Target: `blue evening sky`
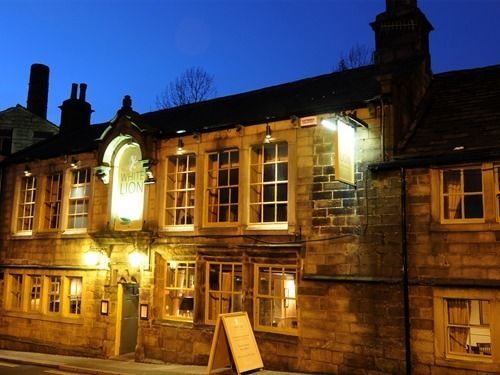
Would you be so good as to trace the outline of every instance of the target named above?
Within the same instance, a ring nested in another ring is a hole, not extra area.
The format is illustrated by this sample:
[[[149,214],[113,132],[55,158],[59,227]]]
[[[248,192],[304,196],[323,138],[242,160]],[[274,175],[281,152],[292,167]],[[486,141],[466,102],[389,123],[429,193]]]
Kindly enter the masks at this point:
[[[190,66],[200,66],[214,76],[219,97],[331,72],[341,55],[356,43],[374,48],[374,36],[369,24],[385,7],[385,0],[0,0],[0,44],[2,52],[0,67],[0,110],[26,102],[30,64],[41,63],[50,66],[49,119],[59,125],[60,117],[59,105],[69,97],[71,83],[88,83],[87,98],[95,111],[92,118],[93,123],[110,120],[119,108],[124,94],[132,95],[134,109],[140,113],[156,109],[155,99],[168,83]],[[500,64],[500,0],[420,0],[418,4],[435,28],[431,35],[432,68],[436,72]]]

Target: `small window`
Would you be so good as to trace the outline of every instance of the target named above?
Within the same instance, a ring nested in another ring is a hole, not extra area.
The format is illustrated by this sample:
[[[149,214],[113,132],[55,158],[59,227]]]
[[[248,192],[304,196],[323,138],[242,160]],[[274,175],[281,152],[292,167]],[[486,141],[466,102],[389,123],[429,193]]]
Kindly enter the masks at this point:
[[[238,221],[238,198],[239,176],[239,155],[238,150],[228,150],[224,151],[209,153],[208,156],[207,198],[208,206],[208,223],[229,223]]]
[[[195,275],[195,262],[184,262],[170,261],[167,265],[165,292],[165,317],[193,321],[194,301]]]
[[[35,210],[36,190],[36,177],[31,176],[29,177],[23,177],[21,181],[21,186],[19,200],[17,222],[17,228],[16,228],[18,232],[29,232],[33,231]]]
[[[60,312],[61,292],[61,276],[50,276],[49,278],[49,282],[48,305],[48,311],[52,313],[56,313]]]
[[[242,270],[242,264],[238,263],[207,263],[207,278],[208,292],[206,295],[206,319],[207,323],[215,324],[218,314],[242,311],[242,285],[243,281]]]
[[[441,192],[442,214],[443,221],[451,222],[458,221],[457,222],[484,219],[483,198],[483,193],[482,172],[481,168],[468,168],[466,169],[453,169],[443,170],[441,174],[442,188]]]
[[[40,311],[41,305],[42,282],[42,278],[41,275],[31,275],[29,276],[30,280],[30,297],[29,310],[32,311]]]
[[[61,201],[62,193],[62,174],[58,173],[53,175],[47,176],[47,184],[45,190],[45,199],[44,204],[45,208],[44,215],[44,229],[55,229],[59,228],[60,220]]]
[[[68,221],[68,229],[87,228],[88,224],[89,201],[90,193],[91,172],[90,168],[86,168],[72,171],[72,180],[69,198]]]
[[[297,306],[296,302],[297,288],[297,272],[295,267],[289,267],[265,265],[257,265],[256,270],[255,284],[254,288],[256,295],[256,305],[254,309],[256,317],[255,322],[256,329],[280,332],[285,332],[296,333],[297,328]]]
[[[10,155],[12,151],[12,129],[0,129],[0,154],[5,155]]]
[[[22,309],[23,295],[23,275],[19,274],[12,274],[11,277],[11,303],[10,305],[11,309],[17,310],[21,310]]]
[[[180,226],[193,225],[194,221],[195,190],[196,168],[196,157],[191,153],[186,155],[173,156],[168,158],[167,177],[166,210],[165,224],[168,226]]]
[[[445,299],[446,305],[446,327],[447,353],[461,355],[484,356],[492,356],[491,343],[490,316],[490,304],[488,300],[468,299],[454,299]]]
[[[81,314],[82,296],[82,277],[69,277],[69,292],[68,296],[69,300],[69,314],[77,315]]]
[[[250,180],[250,212],[249,223],[286,223],[288,219],[287,209],[288,205],[288,147],[287,143],[270,143],[252,147],[251,151]]]

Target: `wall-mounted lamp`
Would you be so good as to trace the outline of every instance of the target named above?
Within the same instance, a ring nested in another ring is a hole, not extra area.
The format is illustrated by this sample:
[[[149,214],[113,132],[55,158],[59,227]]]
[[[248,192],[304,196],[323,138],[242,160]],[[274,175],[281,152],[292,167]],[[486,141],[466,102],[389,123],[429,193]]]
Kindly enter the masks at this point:
[[[184,144],[181,138],[178,139],[177,150],[177,154],[182,154],[184,150]]]
[[[150,168],[148,166],[145,171],[146,179],[145,177],[144,184],[147,185],[156,183],[156,179],[155,179],[153,174]]]
[[[85,265],[90,266],[88,267],[106,268],[108,267],[110,260],[107,254],[104,250],[100,249],[89,249],[89,250],[85,252],[83,256]]]
[[[135,269],[140,268],[144,268],[148,266],[148,258],[147,254],[137,249],[135,249],[129,254],[128,259],[130,266]]]
[[[72,160],[70,164],[70,167],[73,168],[78,168],[80,163],[80,161],[74,158],[72,158]]]
[[[23,172],[25,177],[30,177],[32,175],[30,167],[27,165],[26,164]]]
[[[269,124],[267,122],[266,127],[265,138],[264,142],[266,143],[270,143],[271,142],[272,134],[271,129]]]
[[[102,165],[95,168],[95,176],[99,178],[104,184],[108,184],[109,182],[109,172],[111,168],[108,166],[107,166]]]

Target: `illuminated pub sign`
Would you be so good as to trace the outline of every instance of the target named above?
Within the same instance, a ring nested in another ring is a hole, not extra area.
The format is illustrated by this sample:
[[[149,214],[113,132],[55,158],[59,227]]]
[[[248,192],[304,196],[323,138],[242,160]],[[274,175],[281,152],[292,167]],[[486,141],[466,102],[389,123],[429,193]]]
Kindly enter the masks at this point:
[[[354,163],[355,141],[355,129],[351,126],[340,120],[337,120],[337,154],[335,160],[335,167],[336,179],[351,185],[355,185],[355,167]]]
[[[111,212],[115,230],[142,230],[144,200],[144,189],[145,173],[142,162],[142,156],[140,148],[137,143],[127,143],[119,148],[114,159],[112,206]]]

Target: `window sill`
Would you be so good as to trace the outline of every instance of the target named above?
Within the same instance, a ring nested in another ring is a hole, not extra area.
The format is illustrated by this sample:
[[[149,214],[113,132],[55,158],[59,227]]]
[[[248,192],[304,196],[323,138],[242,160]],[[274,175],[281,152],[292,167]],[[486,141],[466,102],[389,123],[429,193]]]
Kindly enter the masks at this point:
[[[32,231],[28,231],[26,232],[19,232],[13,233],[13,237],[16,238],[26,238],[34,236]]]
[[[487,231],[500,231],[500,223],[486,223],[482,222],[480,223],[476,222],[460,223],[442,223],[432,222],[429,230],[436,232],[459,232],[468,231],[472,232]]]
[[[161,229],[161,231],[168,232],[181,232],[194,231],[194,225],[181,225],[177,226],[168,226]]]
[[[69,317],[61,315],[53,314],[45,314],[34,312],[29,312],[10,310],[6,310],[4,316],[7,317],[26,319],[53,322],[67,324],[83,325],[84,322],[83,317]]]
[[[494,363],[492,358],[472,358],[466,357],[462,358],[457,356],[457,358],[452,357],[448,358],[436,358],[436,365],[454,368],[464,370],[464,369],[469,370],[491,372],[500,372],[500,363]]]
[[[245,229],[249,231],[256,231],[263,230],[261,231],[278,230],[288,230],[288,223],[274,223],[272,224],[251,224],[247,225]]]
[[[87,228],[80,228],[76,229],[67,229],[62,233],[64,236],[73,235],[78,235],[87,234]]]

